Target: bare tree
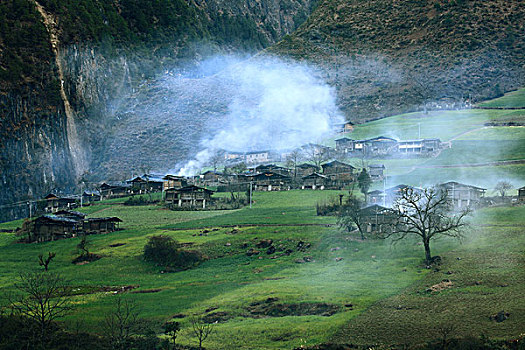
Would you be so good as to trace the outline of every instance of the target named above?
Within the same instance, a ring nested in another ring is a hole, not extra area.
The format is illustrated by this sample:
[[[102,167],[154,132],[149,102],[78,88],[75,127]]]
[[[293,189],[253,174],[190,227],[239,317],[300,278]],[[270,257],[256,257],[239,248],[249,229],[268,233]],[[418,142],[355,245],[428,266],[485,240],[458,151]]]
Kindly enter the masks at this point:
[[[385,235],[385,237],[392,237],[397,241],[413,235],[419,236],[423,244],[425,251],[425,261],[427,265],[431,264],[433,260],[431,255],[430,242],[439,237],[445,236],[457,238],[462,238],[462,231],[467,225],[465,218],[470,212],[468,208],[458,213],[452,213],[450,209],[451,207],[446,191],[442,191],[435,188],[426,188],[422,190],[418,190],[409,187],[400,193],[393,206],[393,210],[395,218],[390,232]]]
[[[301,156],[299,151],[297,150],[293,150],[286,158],[286,166],[293,169],[294,170],[293,175],[294,179],[296,179],[297,175],[297,166]]]
[[[134,335],[136,335],[140,327],[140,322],[136,308],[134,303],[128,300],[123,300],[119,295],[116,300],[112,311],[108,314],[106,316],[104,320],[104,333],[110,343],[111,349],[128,349]]]
[[[345,202],[341,207],[337,215],[337,222],[340,227],[350,231],[355,225],[359,231],[361,236],[361,239],[365,239],[363,226],[363,222],[361,214],[361,209],[364,203],[356,197],[351,193]]]
[[[330,155],[326,148],[319,145],[313,144],[309,144],[303,148],[305,159],[311,162],[319,169],[320,169],[321,164],[329,160],[330,159]]]
[[[218,166],[222,164],[224,160],[224,158],[220,153],[216,152],[211,157],[209,161],[213,168],[213,172],[217,172],[217,170]]]
[[[506,194],[508,190],[512,189],[512,187],[513,187],[511,183],[507,181],[500,181],[496,184],[495,189],[495,190],[499,192],[502,198],[505,197]]]
[[[34,320],[39,327],[39,337],[42,346],[47,339],[52,325],[55,320],[68,314],[72,309],[68,297],[70,293],[70,288],[65,281],[59,274],[46,272],[39,273],[26,273],[20,275],[20,281],[15,284],[16,289],[23,294],[16,298],[10,298],[10,307],[18,315]]]
[[[44,267],[44,271],[48,271],[49,265],[51,261],[55,258],[56,254],[57,253],[52,252],[48,252],[48,256],[45,260],[43,257],[43,254],[39,254],[38,259],[39,257],[39,265]]]
[[[213,331],[213,324],[208,323],[204,321],[202,317],[198,317],[194,316],[190,319],[192,326],[193,330],[193,334],[195,335],[199,342],[199,350],[203,350],[202,344],[208,337]]]

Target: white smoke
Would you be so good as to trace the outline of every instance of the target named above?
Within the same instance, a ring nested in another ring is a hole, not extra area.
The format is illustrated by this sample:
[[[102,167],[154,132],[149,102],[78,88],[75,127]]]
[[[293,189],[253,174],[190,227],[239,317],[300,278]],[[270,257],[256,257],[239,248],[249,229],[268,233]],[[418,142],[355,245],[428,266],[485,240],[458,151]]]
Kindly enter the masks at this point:
[[[209,162],[210,158],[219,150],[224,150],[242,152],[260,150],[278,150],[293,149],[305,144],[323,139],[334,133],[334,125],[343,123],[344,119],[336,106],[335,91],[320,78],[314,69],[306,65],[273,58],[264,57],[241,62],[237,61],[218,75],[219,79],[229,86],[229,91],[233,91],[226,118],[217,120],[214,134],[202,140],[201,149],[194,158],[180,168],[179,174],[187,176],[193,175]]]

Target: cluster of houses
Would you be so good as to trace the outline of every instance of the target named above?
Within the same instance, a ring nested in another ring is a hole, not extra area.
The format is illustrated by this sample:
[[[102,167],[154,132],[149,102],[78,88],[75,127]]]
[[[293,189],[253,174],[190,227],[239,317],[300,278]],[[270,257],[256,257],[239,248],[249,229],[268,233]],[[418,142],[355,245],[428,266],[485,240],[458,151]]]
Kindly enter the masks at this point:
[[[361,156],[370,157],[393,156],[426,155],[430,155],[440,149],[445,145],[437,138],[431,138],[411,140],[398,140],[384,136],[377,137],[363,140],[356,140],[346,137],[335,140],[336,146],[335,150],[340,154],[344,154],[348,156]]]
[[[361,217],[368,233],[381,233],[389,229],[393,219],[393,214],[390,208],[403,192],[410,188],[415,192],[422,191],[422,189],[402,184],[383,190],[385,191],[376,190],[368,192],[367,197],[367,206],[361,210]],[[483,201],[486,190],[487,189],[452,181],[436,185],[439,190],[446,192],[452,211],[459,211],[469,207],[474,209],[483,206]],[[525,199],[525,187],[523,190]]]
[[[26,239],[29,242],[38,242],[53,241],[59,239],[74,237],[80,234],[100,234],[112,232],[118,229],[122,220],[116,217],[87,218],[85,214],[77,211],[67,210],[59,210],[52,214],[46,214],[38,217],[32,221],[31,228],[26,231],[27,236]]]

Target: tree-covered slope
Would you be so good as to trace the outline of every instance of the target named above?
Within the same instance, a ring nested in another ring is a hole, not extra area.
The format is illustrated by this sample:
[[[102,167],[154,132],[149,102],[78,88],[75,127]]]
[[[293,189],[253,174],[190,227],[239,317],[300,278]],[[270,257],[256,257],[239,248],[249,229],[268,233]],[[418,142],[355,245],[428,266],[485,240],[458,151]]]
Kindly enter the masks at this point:
[[[494,97],[525,84],[525,28],[525,9],[523,1],[481,0],[466,1],[462,0],[387,1],[383,0],[362,1],[358,0],[328,0],[321,2],[305,24],[269,51],[314,61],[326,68],[328,79],[338,88],[340,104],[350,119],[368,119],[419,108],[422,104],[434,101],[459,101],[471,98],[475,101]]]

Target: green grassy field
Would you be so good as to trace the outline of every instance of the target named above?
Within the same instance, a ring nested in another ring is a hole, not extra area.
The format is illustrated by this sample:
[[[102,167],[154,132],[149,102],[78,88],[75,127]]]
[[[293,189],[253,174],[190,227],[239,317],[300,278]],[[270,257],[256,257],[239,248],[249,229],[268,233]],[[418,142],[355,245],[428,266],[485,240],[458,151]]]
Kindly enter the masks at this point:
[[[495,108],[493,107],[504,108],[525,108],[525,89],[523,88],[516,91],[505,94],[504,96],[496,99],[484,102],[477,104],[481,107],[488,107]]]
[[[407,240],[394,245],[389,241],[370,239],[361,241],[357,235],[339,231],[333,217],[315,216],[315,203],[334,200],[348,191],[294,191],[255,193],[253,208],[215,211],[170,211],[159,205],[125,206],[126,197],[79,209],[93,217],[119,216],[124,230],[109,234],[89,236],[90,250],[103,258],[85,265],[73,265],[79,238],[35,244],[17,244],[14,233],[0,233],[0,306],[7,304],[7,294],[13,292],[19,273],[39,270],[37,258],[40,253],[57,252],[50,269],[63,275],[80,294],[71,298],[77,308],[64,321],[67,326],[82,318],[85,329],[100,333],[102,321],[118,296],[101,288],[132,286],[122,297],[135,302],[142,317],[159,333],[164,322],[174,320],[181,322],[183,328],[177,341],[186,345],[195,345],[189,320],[191,315],[205,315],[212,321],[217,320],[213,333],[204,345],[209,349],[288,349],[328,342],[363,344],[411,344],[429,341],[439,337],[439,328],[446,323],[454,325],[453,336],[478,336],[482,333],[494,338],[511,339],[522,335],[525,322],[525,270],[523,225],[525,214],[525,206],[489,208],[476,212],[470,220],[473,225],[462,242],[444,238],[432,244],[433,254],[442,256],[443,264],[436,269],[427,269],[422,265],[423,249],[416,240]],[[386,187],[404,183],[419,186],[454,180],[492,189],[498,180],[507,179],[517,188],[522,186],[525,178],[525,164],[486,164],[494,162],[525,159],[524,127],[484,127],[487,122],[524,119],[523,111],[487,110],[466,110],[405,114],[360,125],[347,136],[356,139],[383,135],[401,138],[417,138],[421,122],[421,137],[438,137],[453,144],[434,158],[365,160],[365,164],[384,163],[387,169]],[[193,269],[173,273],[162,273],[162,269],[142,260],[142,250],[149,237],[156,234],[170,235],[190,249],[199,251],[208,258]],[[278,252],[270,254],[255,245],[263,239],[271,239]],[[509,319],[501,323],[492,322],[488,317],[502,310],[510,313]],[[439,284],[445,278],[453,284],[439,292],[426,292],[429,287]],[[12,229],[21,225],[23,220],[0,224],[0,229]],[[250,247],[261,251],[258,255],[247,256],[246,252]],[[308,249],[298,250],[299,241],[310,244]],[[351,158],[350,163],[360,167],[363,160]],[[371,188],[383,188],[383,183],[375,182]],[[289,248],[289,255],[281,254]]]

